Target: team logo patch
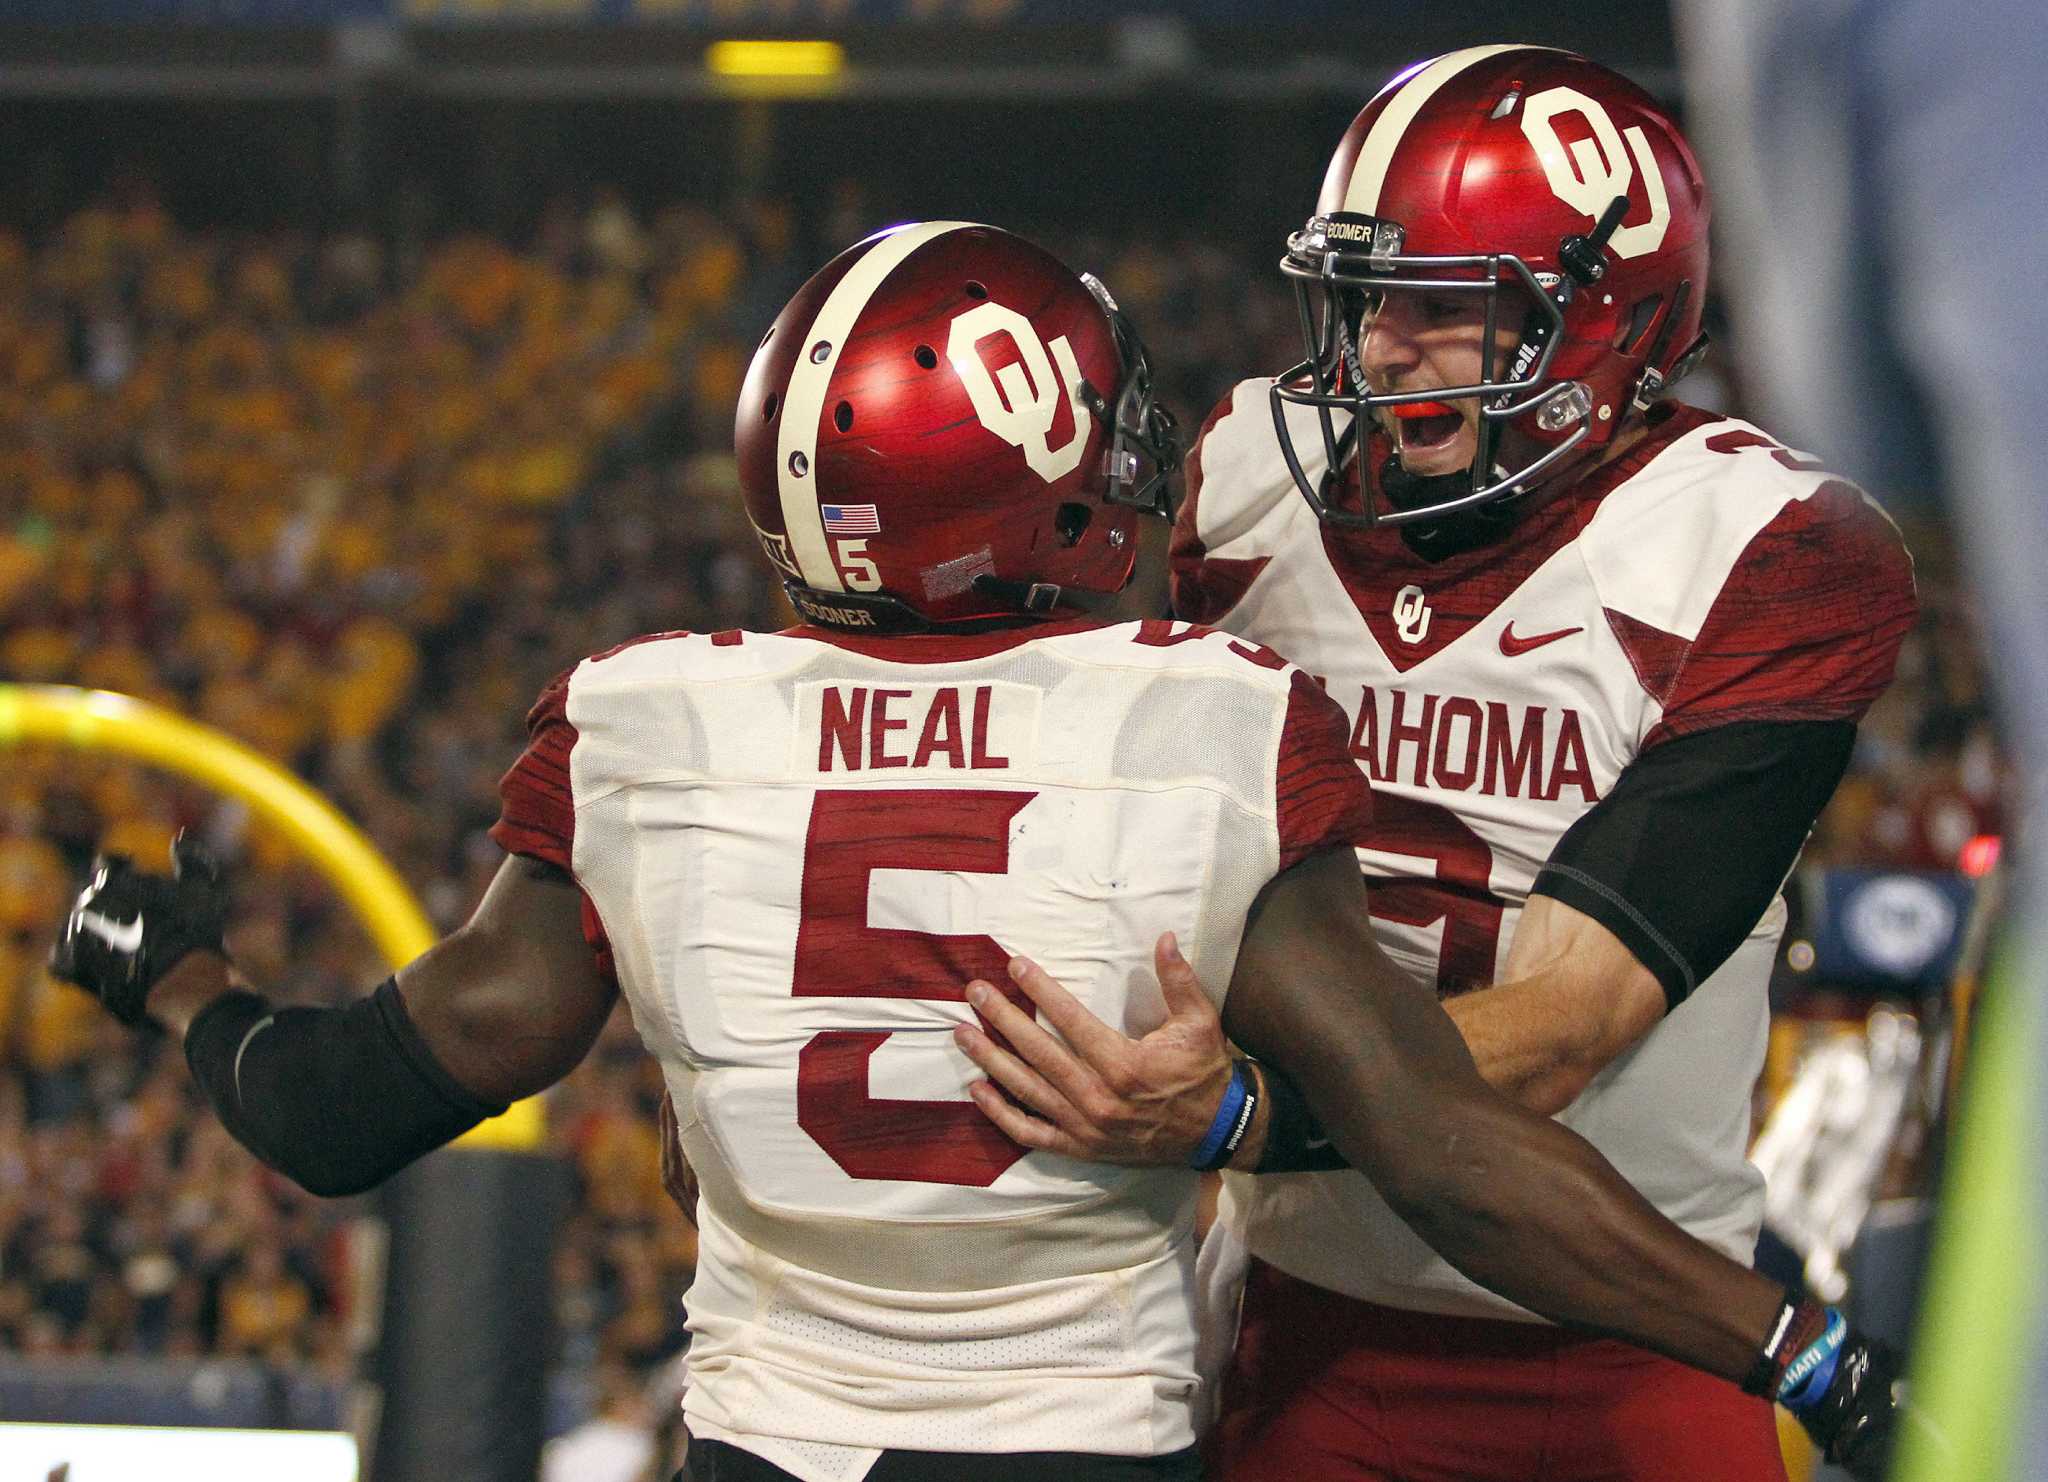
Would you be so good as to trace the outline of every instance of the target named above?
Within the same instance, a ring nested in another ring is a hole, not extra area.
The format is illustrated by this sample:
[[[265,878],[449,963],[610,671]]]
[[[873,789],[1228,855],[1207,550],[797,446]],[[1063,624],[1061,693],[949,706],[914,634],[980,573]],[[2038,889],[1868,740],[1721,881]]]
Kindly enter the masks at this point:
[[[1641,126],[1619,130],[1600,101],[1569,87],[1555,87],[1530,97],[1523,106],[1522,131],[1539,159],[1552,190],[1559,199],[1595,221],[1617,195],[1629,195],[1639,172],[1649,207],[1648,220],[1615,230],[1608,244],[1618,257],[1631,259],[1657,249],[1663,243],[1672,218],[1662,172]],[[1559,115],[1581,116],[1593,137],[1564,144],[1555,121]]]
[[[990,298],[953,318],[946,352],[984,428],[1023,452],[1029,469],[1051,484],[1078,467],[1085,451],[1089,417],[1080,400],[1081,374],[1068,336],[1060,335],[1048,344],[1026,316]],[[992,373],[980,356],[980,342],[992,336],[1006,336],[1015,346],[1020,359]],[[1072,429],[1066,442],[1055,449],[1049,441],[1061,400],[1069,404]]]
[[[1422,588],[1412,584],[1401,588],[1395,597],[1392,614],[1397,633],[1404,643],[1419,644],[1426,638],[1432,613]]]
[[[801,582],[805,580],[803,572],[795,557],[789,540],[786,535],[767,532],[756,526],[755,533],[765,553],[780,573],[791,580]]]
[[[849,536],[878,534],[880,530],[877,507],[872,503],[853,505],[824,505],[820,507],[825,532],[829,535]]]

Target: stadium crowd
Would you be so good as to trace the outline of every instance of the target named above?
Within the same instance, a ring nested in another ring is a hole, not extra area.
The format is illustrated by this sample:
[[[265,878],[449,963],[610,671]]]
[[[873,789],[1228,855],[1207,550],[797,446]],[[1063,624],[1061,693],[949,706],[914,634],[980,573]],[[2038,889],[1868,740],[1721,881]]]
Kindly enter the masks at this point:
[[[785,626],[790,616],[744,528],[729,462],[730,412],[754,340],[809,267],[869,228],[857,191],[801,226],[784,202],[720,213],[681,204],[647,216],[607,191],[554,203],[522,244],[461,235],[226,235],[181,229],[143,188],[130,188],[33,237],[0,233],[0,678],[114,689],[178,708],[292,767],[356,818],[447,929],[465,917],[495,867],[496,779],[521,748],[523,707],[555,671],[625,636],[669,628]],[[331,891],[237,805],[129,765],[23,748],[0,769],[0,1345],[25,1354],[247,1355],[345,1377],[352,1363],[349,1223],[361,1206],[316,1202],[253,1162],[205,1112],[165,1043],[135,1040],[40,970],[55,925],[96,847],[159,861],[178,827],[197,827],[240,864],[236,959],[281,998],[328,1002],[362,991],[388,971]],[[677,1352],[695,1237],[660,1188],[654,1119],[661,1083],[621,1013],[584,1066],[550,1097],[549,1134],[581,1172],[581,1196],[557,1257],[564,1425],[612,1405],[624,1377],[651,1374]],[[1970,837],[1996,831],[1999,769],[1974,629],[1937,525],[1908,528],[1921,565],[1923,619],[1807,859],[1947,869]],[[1050,231],[1077,265],[1098,267],[1147,334],[1171,404],[1191,426],[1236,375],[1297,359],[1292,302],[1261,243],[1079,240]],[[1687,390],[1712,405],[1740,394],[1722,379]]]

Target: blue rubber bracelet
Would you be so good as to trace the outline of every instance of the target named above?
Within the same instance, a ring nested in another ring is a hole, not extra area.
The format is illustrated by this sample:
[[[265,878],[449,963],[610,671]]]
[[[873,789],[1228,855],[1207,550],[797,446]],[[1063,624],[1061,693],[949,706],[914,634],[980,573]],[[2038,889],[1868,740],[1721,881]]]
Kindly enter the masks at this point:
[[[1203,1140],[1189,1159],[1189,1166],[1200,1171],[1209,1171],[1237,1123],[1248,1091],[1244,1061],[1233,1062],[1232,1074],[1214,1119]]]
[[[1836,1370],[1847,1331],[1846,1320],[1838,1310],[1829,1307],[1827,1325],[1820,1336],[1792,1361],[1779,1388],[1778,1401],[1796,1413],[1809,1408],[1826,1395]]]

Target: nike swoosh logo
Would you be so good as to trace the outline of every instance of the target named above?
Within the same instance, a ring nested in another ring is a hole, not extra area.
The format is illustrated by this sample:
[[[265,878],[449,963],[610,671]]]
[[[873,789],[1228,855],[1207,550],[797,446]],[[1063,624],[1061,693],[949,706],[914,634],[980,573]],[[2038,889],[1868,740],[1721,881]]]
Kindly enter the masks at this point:
[[[1501,632],[1499,643],[1500,652],[1506,656],[1513,657],[1525,654],[1533,650],[1584,631],[1583,625],[1525,637],[1516,637],[1511,621]]]
[[[144,932],[143,921],[139,914],[132,922],[119,922],[95,911],[81,910],[77,917],[79,926],[102,940],[117,953],[132,954],[142,946]]]

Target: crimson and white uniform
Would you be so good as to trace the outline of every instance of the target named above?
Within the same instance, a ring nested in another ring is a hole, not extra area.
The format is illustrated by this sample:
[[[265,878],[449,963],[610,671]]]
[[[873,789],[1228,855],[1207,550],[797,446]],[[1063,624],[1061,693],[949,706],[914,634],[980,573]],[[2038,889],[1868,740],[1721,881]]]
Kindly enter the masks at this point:
[[[1375,831],[1358,858],[1372,883],[1375,934],[1395,960],[1448,993],[1494,982],[1532,885],[1565,831],[1606,795],[1632,760],[1668,741],[1736,721],[1855,720],[1885,684],[1913,608],[1910,566],[1892,524],[1860,493],[1741,422],[1666,403],[1635,447],[1524,513],[1505,540],[1433,563],[1414,555],[1395,530],[1326,529],[1299,495],[1279,452],[1264,380],[1243,382],[1208,421],[1193,456],[1173,551],[1175,611],[1271,645],[1308,669],[1351,716],[1350,751],[1375,788]],[[1768,976],[1785,917],[1779,898],[1719,970],[1677,992],[1669,1017],[1603,1071],[1561,1117],[1679,1225],[1738,1260],[1751,1260],[1762,1213],[1761,1178],[1746,1159],[1750,1094],[1766,1048]],[[1473,1317],[1534,1319],[1458,1275],[1404,1226],[1359,1173],[1227,1176],[1222,1219],[1263,1262],[1317,1286],[1389,1308]],[[1316,446],[1307,413],[1294,411],[1297,448]]]
[[[1374,883],[1376,935],[1395,960],[1449,992],[1493,982],[1532,882],[1566,829],[1609,790],[1628,762],[1662,741],[1734,721],[1856,719],[1888,681],[1900,633],[1912,614],[1910,572],[1894,527],[1867,498],[1742,422],[1676,407],[1631,450],[1525,516],[1508,541],[1433,564],[1414,556],[1395,531],[1328,532],[1299,496],[1278,453],[1264,380],[1242,383],[1207,427],[1193,458],[1175,546],[1175,611],[1272,645],[1311,672],[1352,717],[1350,749],[1376,790],[1376,827],[1360,863]],[[1761,1178],[1746,1160],[1750,1095],[1766,1047],[1766,983],[1785,916],[1780,902],[1758,922],[1748,941],[1659,1028],[1604,1072],[1562,1116],[1678,1224],[1739,1260],[1750,1259],[1761,1220]],[[1484,1316],[1519,1310],[1461,1278],[1400,1224],[1357,1173],[1231,1179],[1229,1202],[1255,1253],[1315,1283],[1390,1305]]]
[[[1141,1035],[1163,1019],[1151,943],[1171,928],[1212,992],[1228,983],[1249,906],[1267,880],[1308,853],[1363,838],[1370,798],[1345,749],[1343,717],[1305,676],[1262,648],[1184,624],[1020,627],[978,637],[851,638],[821,630],[656,636],[581,663],[535,706],[530,747],[507,780],[500,843],[569,868],[586,894],[589,935],[609,956],[645,1044],[661,1059],[703,1192],[686,1411],[693,1433],[737,1444],[808,1480],[859,1478],[880,1451],[1170,1453],[1193,1444],[1196,1382],[1191,1302],[1195,1177],[1182,1170],[1107,1168],[1021,1150],[981,1117],[964,1090],[978,1074],[951,1042],[971,978],[1007,985],[1006,958],[1028,952],[1110,1023]]]

